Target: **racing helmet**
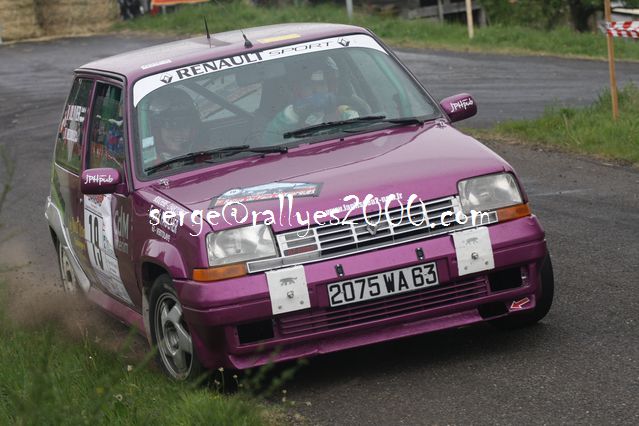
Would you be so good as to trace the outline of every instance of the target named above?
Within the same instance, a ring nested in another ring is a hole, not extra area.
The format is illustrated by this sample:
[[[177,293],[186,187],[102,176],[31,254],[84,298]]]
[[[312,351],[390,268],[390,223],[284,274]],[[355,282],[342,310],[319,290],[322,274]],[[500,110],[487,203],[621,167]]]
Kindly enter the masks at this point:
[[[201,122],[199,112],[190,95],[183,90],[176,87],[165,87],[153,93],[148,105],[149,124],[153,135],[155,137],[158,151],[165,156],[174,156],[188,151]]]
[[[338,67],[334,60],[323,52],[310,55],[302,55],[294,60],[289,69],[289,74],[293,77],[292,84],[293,92],[299,96],[308,93],[310,89],[324,85],[326,91],[334,93],[337,91],[338,71]]]
[[[163,124],[169,128],[173,123],[177,128],[181,122],[185,125],[191,125],[199,119],[199,113],[197,108],[190,95],[186,92],[176,87],[165,87],[152,94],[153,96],[148,105],[149,115],[154,124]]]

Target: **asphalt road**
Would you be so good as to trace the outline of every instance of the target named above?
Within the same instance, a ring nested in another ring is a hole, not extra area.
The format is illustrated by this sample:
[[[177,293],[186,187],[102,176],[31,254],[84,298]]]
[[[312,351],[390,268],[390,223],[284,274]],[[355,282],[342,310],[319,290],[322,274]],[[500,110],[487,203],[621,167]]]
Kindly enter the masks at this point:
[[[488,143],[517,169],[530,196],[532,207],[545,226],[555,268],[556,296],[553,308],[542,324],[519,332],[498,332],[485,325],[433,334],[312,359],[288,387],[288,400],[297,402],[293,408],[314,424],[639,424],[639,202],[639,170],[609,165],[583,158],[517,146]],[[2,219],[6,226],[3,234],[15,234],[0,250],[0,264],[33,263],[12,275],[11,298],[22,302],[37,293],[54,294],[57,280],[56,261],[43,215],[56,128],[71,81],[71,70],[93,59],[159,42],[159,39],[102,36],[0,46],[0,143],[8,147],[17,164],[16,182]],[[536,117],[550,104],[579,105],[590,103],[608,83],[606,62],[533,57],[412,51],[399,51],[400,56],[437,98],[464,91],[475,94],[481,113],[463,126],[486,126],[505,119]],[[619,81],[639,81],[639,64],[622,63],[617,66]],[[106,331],[118,327],[105,315],[97,314]],[[38,315],[38,311],[27,303],[26,315]],[[58,307],[66,315],[68,306]]]

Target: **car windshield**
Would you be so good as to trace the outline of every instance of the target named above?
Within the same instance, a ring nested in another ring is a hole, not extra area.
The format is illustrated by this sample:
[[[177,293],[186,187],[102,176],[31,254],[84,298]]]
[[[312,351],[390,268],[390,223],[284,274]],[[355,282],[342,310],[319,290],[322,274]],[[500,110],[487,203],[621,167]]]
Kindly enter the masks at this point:
[[[143,178],[220,161],[230,161],[246,155],[265,155],[254,148],[288,146],[331,139],[345,135],[431,119],[439,116],[439,111],[429,96],[396,61],[373,38],[360,34],[315,41],[217,59],[149,76],[138,81],[134,88],[134,99],[137,135],[136,145],[138,174]],[[246,147],[246,149],[223,149],[227,147]],[[275,153],[285,153],[285,150],[271,150]]]

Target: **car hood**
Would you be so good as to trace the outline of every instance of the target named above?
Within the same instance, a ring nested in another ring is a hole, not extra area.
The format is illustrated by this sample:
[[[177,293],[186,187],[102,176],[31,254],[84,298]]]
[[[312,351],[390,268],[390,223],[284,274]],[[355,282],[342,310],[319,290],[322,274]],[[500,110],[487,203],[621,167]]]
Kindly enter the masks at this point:
[[[268,200],[254,201],[242,201],[242,206],[237,205],[236,217],[229,218],[232,208],[227,208],[224,218],[213,221],[213,230],[237,226],[240,218],[247,217],[243,224],[250,224],[254,215],[259,223],[267,217],[263,213],[270,211],[281,219],[272,225],[275,231],[306,226],[294,220],[281,220],[282,215],[294,219],[298,213],[305,218],[317,211],[326,211],[338,208],[334,216],[344,217],[348,210],[344,205],[363,200],[367,193],[379,198],[396,193],[405,204],[412,193],[424,201],[457,194],[457,182],[462,179],[485,174],[512,170],[508,163],[492,151],[474,139],[445,124],[427,123],[420,127],[410,126],[351,136],[342,139],[301,146],[290,150],[287,154],[268,154],[263,157],[257,156],[215,166],[171,178],[168,185],[154,185],[154,190],[193,211],[216,210],[222,214],[222,207],[213,207],[212,202],[234,199],[233,195],[260,185],[298,183],[312,193],[294,195],[292,207],[275,196]],[[350,212],[350,217],[363,213],[361,209]],[[374,211],[378,207],[370,206],[368,211]]]

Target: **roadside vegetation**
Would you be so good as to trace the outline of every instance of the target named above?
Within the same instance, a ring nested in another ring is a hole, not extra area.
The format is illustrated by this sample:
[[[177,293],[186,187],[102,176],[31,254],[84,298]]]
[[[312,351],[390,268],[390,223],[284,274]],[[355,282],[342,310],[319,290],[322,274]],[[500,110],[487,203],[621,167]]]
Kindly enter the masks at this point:
[[[629,85],[619,91],[619,104],[620,116],[618,121],[612,121],[610,95],[608,91],[602,93],[593,105],[582,108],[549,107],[539,119],[508,121],[500,124],[489,130],[471,130],[474,136],[487,139],[529,143],[552,147],[567,151],[588,154],[603,159],[617,160],[639,166],[639,95],[639,86]]]
[[[20,330],[3,319],[0,323],[0,356],[2,360],[0,367],[0,424],[54,424],[58,425],[103,424],[139,424],[176,425],[185,424],[239,425],[279,424],[266,408],[261,407],[248,397],[223,395],[215,391],[170,381],[159,372],[129,365],[116,354],[107,352],[88,341],[83,344],[74,343],[57,333],[53,324],[38,330]]]
[[[232,396],[219,392],[237,383],[237,376],[228,378],[231,383],[223,384],[223,371],[215,371],[209,387],[173,382],[152,366],[152,354],[135,363],[122,355],[102,348],[88,335],[79,339],[65,335],[63,326],[44,317],[28,326],[16,324],[7,314],[8,292],[6,286],[6,272],[9,265],[0,263],[0,394],[0,424],[38,425],[42,424],[63,425],[139,424],[174,425],[204,424],[213,425],[278,425],[283,423],[283,416],[277,408],[267,407],[250,393],[242,391]],[[6,201],[15,167],[0,144],[0,220],[2,207]],[[246,385],[273,392],[282,382],[282,378],[273,379],[269,389],[260,382],[271,378],[258,372]],[[7,243],[0,234],[0,243]]]
[[[344,5],[320,4],[315,6],[259,7],[250,5],[242,1],[229,2],[184,6],[174,12],[152,16],[148,15],[137,19],[116,24],[117,31],[124,29],[186,35],[205,35],[203,16],[207,17],[209,28],[212,33],[256,26],[290,22],[317,22],[348,23],[369,28],[389,44],[399,47],[431,48],[464,51],[477,51],[519,54],[532,54],[600,58],[606,58],[606,38],[599,32],[577,32],[564,25],[558,25],[551,28],[539,28],[521,25],[522,20],[506,22],[475,29],[475,38],[469,41],[465,24],[441,23],[424,20],[406,20],[399,17],[365,13],[363,9],[356,10],[353,21],[349,22]],[[632,40],[616,39],[615,43],[616,57],[620,60],[639,60],[639,43]]]

